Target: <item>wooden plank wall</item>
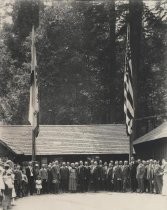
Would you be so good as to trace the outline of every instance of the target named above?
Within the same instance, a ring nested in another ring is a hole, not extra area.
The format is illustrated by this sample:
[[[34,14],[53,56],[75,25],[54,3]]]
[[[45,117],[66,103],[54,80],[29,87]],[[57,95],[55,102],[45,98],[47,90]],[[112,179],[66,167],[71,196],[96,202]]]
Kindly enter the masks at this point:
[[[154,141],[147,142],[139,144],[140,145],[135,145],[136,157],[136,158],[140,158],[146,160],[151,159],[149,158],[159,160],[161,161],[163,158],[167,158],[167,139],[165,138],[166,139],[161,139]]]

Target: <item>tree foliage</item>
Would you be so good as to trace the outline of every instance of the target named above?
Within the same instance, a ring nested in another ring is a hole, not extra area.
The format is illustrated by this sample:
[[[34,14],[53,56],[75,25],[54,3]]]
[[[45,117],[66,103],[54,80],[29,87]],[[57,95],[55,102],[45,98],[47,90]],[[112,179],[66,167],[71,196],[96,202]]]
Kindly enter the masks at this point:
[[[102,2],[82,1],[71,1],[67,3],[63,1],[58,1],[53,5],[40,5],[40,12],[39,11],[39,2],[30,0],[15,1],[12,15],[13,19],[13,24],[5,26],[3,30],[3,43],[0,52],[1,56],[0,63],[1,80],[0,84],[1,96],[0,95],[1,102],[0,117],[8,123],[27,124],[29,93],[29,84],[31,53],[30,54],[31,40],[30,36],[32,24],[38,25],[38,16],[33,15],[39,13],[39,27],[36,27],[36,40],[40,94],[40,124],[79,124],[102,123],[124,123],[123,102],[123,82],[124,62],[126,39],[126,27],[129,20],[129,2],[121,1],[107,1]],[[139,46],[141,51],[140,56],[136,54],[137,62],[141,65],[136,65],[137,97],[136,101],[137,105],[137,126],[140,127],[138,135],[140,135],[147,131],[148,125],[157,123],[154,116],[162,116],[166,115],[166,86],[165,79],[167,74],[166,63],[166,13],[164,5],[166,0],[159,1],[151,8],[138,0],[142,5],[140,13],[136,14],[136,21],[140,17],[142,21]],[[134,39],[134,44],[137,43]]]

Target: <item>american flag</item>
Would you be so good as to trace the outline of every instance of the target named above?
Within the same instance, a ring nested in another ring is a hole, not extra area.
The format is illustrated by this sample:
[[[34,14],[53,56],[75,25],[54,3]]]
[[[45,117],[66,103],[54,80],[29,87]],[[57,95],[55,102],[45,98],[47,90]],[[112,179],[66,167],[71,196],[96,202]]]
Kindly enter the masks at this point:
[[[32,37],[31,54],[31,67],[30,88],[30,93],[29,110],[29,121],[33,128],[34,133],[35,137],[37,137],[39,132],[39,107],[38,90],[37,72],[36,49],[35,46],[35,36],[34,25],[32,28]]]
[[[134,104],[133,87],[133,79],[132,64],[131,49],[130,44],[130,40],[129,36],[130,30],[128,25],[127,30],[127,39],[126,48],[125,63],[124,80],[124,110],[126,121],[126,125],[127,135],[131,135],[132,133],[133,124],[134,116]]]

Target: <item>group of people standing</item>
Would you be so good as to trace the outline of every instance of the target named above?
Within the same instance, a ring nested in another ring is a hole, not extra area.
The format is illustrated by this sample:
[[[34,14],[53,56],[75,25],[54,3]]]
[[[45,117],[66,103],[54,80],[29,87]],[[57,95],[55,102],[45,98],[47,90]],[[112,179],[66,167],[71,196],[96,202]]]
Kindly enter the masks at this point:
[[[135,160],[132,156],[130,163],[127,161],[118,161],[102,162],[101,160],[81,161],[75,163],[54,161],[48,164],[42,164],[41,167],[37,164],[30,162],[26,168],[17,164],[13,164],[12,161],[8,161],[0,166],[0,196],[4,210],[6,210],[10,207],[12,198],[17,197],[22,197],[27,195],[53,193],[55,194],[61,192],[80,192],[95,191],[93,192],[102,191],[125,192],[127,191],[143,193],[144,192],[167,195],[167,163],[164,159],[160,165],[159,161],[150,159],[146,161],[142,160]]]

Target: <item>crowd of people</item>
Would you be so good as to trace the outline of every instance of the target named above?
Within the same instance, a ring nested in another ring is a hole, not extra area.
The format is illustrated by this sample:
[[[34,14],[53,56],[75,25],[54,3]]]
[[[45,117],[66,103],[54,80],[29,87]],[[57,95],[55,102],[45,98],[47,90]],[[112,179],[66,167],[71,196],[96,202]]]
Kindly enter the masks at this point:
[[[100,160],[80,161],[75,163],[54,161],[48,164],[44,164],[40,165],[36,163],[29,162],[28,166],[24,167],[9,160],[4,163],[0,162],[0,203],[2,204],[3,210],[9,209],[14,201],[13,199],[35,194],[40,195],[38,194],[55,193],[53,194],[68,192],[82,192],[82,193],[90,191],[98,192],[99,191],[124,192],[128,191],[142,193],[153,193],[167,195],[167,163],[164,158],[161,164],[157,161],[152,159],[145,161],[140,159],[136,160],[132,157],[130,162],[126,161],[110,161],[109,163],[105,162],[104,163]]]

